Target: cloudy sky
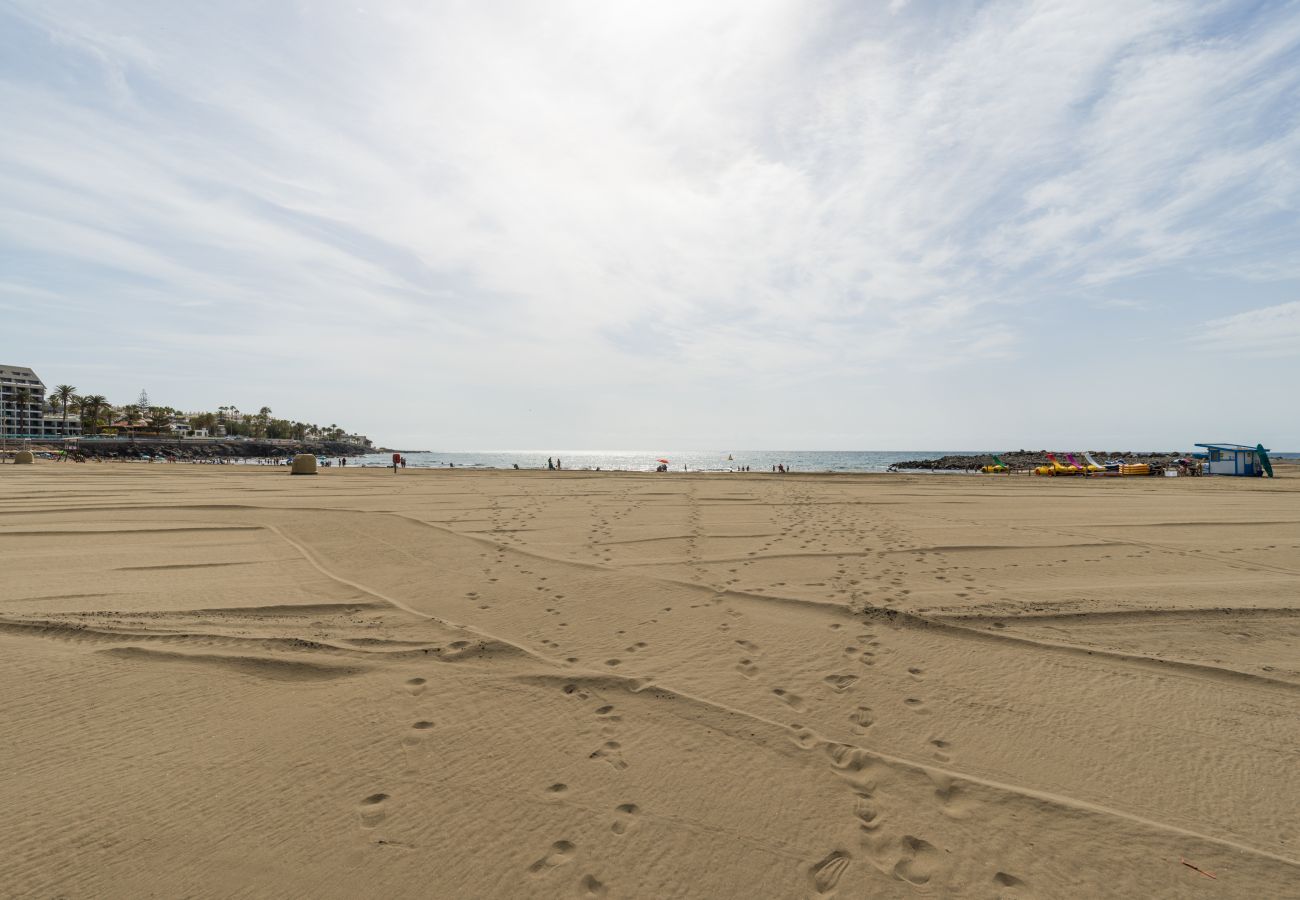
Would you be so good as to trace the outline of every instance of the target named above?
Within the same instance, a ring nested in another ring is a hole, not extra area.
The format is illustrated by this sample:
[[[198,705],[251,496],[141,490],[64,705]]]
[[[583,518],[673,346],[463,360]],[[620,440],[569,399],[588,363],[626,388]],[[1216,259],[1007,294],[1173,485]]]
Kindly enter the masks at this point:
[[[145,387],[155,402],[189,409],[227,404],[361,429],[388,445],[431,449],[1188,447],[1196,440],[1235,440],[1300,451],[1300,46],[1300,5],[1283,2],[755,2],[504,2],[0,0],[0,361],[34,366],[42,377],[127,402]]]

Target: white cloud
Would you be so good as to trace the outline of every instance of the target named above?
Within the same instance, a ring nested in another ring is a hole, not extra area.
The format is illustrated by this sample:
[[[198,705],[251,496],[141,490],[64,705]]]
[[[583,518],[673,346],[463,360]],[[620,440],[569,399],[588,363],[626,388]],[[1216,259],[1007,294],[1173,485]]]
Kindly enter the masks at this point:
[[[1254,356],[1300,356],[1300,301],[1293,301],[1272,306],[1256,309],[1206,322],[1195,341],[1199,346],[1209,349]]]

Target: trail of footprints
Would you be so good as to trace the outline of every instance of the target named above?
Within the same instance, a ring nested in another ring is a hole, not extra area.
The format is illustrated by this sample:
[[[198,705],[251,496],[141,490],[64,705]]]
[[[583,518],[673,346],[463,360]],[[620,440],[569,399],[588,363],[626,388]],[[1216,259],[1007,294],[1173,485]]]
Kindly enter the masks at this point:
[[[590,754],[590,758],[604,760],[614,765],[616,769],[627,768],[627,763],[622,759],[620,743],[612,739],[622,718],[613,704],[604,704],[592,710],[599,722],[602,736],[608,738],[598,749]],[[541,878],[574,860],[578,851],[574,843],[565,839],[554,843],[548,851],[527,868],[531,876]],[[610,832],[620,837],[629,835],[638,829],[641,810],[638,804],[629,802],[620,804],[614,808],[610,822]],[[577,882],[578,897],[598,899],[606,896],[609,888],[594,875],[586,872]],[[591,693],[575,684],[564,685],[563,692],[584,702],[593,700]],[[561,799],[571,790],[567,784],[557,782],[544,789],[545,796]]]
[[[358,821],[362,829],[369,831],[376,829],[387,819],[391,797],[388,793],[380,791],[368,795],[357,806]],[[407,732],[402,738],[401,743],[409,772],[417,771],[418,767],[412,753],[420,747],[435,728],[435,723],[427,719],[418,719],[411,723]],[[427,678],[414,677],[405,681],[402,686],[403,690],[415,699],[427,691]],[[374,838],[372,844],[403,847],[408,845],[382,838]]]
[[[851,788],[853,818],[860,834],[859,848],[839,847],[807,866],[806,877],[813,897],[833,897],[859,854],[882,873],[919,888],[932,882],[943,860],[943,852],[923,836],[890,829],[878,786],[886,769],[865,751],[849,745],[826,741],[799,725],[791,725],[796,744],[806,749],[824,748],[835,771]],[[932,774],[933,797],[946,817],[958,820],[971,816],[972,803],[961,783],[948,775]],[[857,644],[845,647],[845,654],[871,666],[879,643],[873,630],[857,634]],[[848,717],[854,734],[864,734],[876,723],[874,708],[862,703]],[[861,679],[853,673],[831,673],[822,680],[833,693],[846,693]],[[942,737],[930,735],[925,746],[935,760],[944,763],[952,760],[952,743]],[[1022,878],[1000,871],[992,878],[997,888],[1024,886]],[[780,688],[772,689],[777,698],[797,708],[801,705],[800,697]],[[904,706],[912,711],[927,712],[925,700],[919,697],[904,698]],[[921,684],[927,675],[921,666],[910,666],[906,671],[910,679]],[[757,655],[758,649],[753,643],[736,641],[747,652]],[[745,665],[753,662],[746,657],[738,668],[745,675]]]
[[[882,783],[889,781],[890,767],[860,748],[823,739],[796,724],[792,727],[796,744],[806,749],[822,748],[827,754],[833,771],[844,780],[852,795],[852,812],[860,834],[859,851],[872,866],[894,878],[917,887],[929,884],[939,872],[945,856],[940,848],[922,836],[890,829],[883,805]],[[807,867],[807,879],[816,898],[834,896],[842,878],[855,862],[853,850],[840,846]],[[927,774],[933,786],[933,797],[943,815],[954,820],[969,819],[975,806],[959,779],[931,770]],[[992,883],[999,888],[1026,886],[1024,880],[1003,870],[992,875]],[[942,752],[951,746],[948,742],[935,738],[928,742]],[[909,804],[898,808],[905,815]]]
[[[922,836],[891,828],[871,769],[878,764],[861,749],[825,741],[796,725],[796,742],[807,749],[823,747],[831,758],[831,766],[851,787],[852,816],[861,836],[859,848],[838,847],[806,867],[807,883],[816,897],[832,897],[859,855],[893,878],[920,887],[931,882],[944,858],[941,850]],[[902,587],[911,557],[898,551],[912,548],[894,527],[868,525],[861,531],[841,527],[863,541],[873,534],[879,549],[850,568],[850,556],[841,557],[830,581],[835,591],[856,604],[869,596],[866,604],[884,605],[911,593]],[[594,708],[603,740],[588,756],[620,770],[629,767],[617,734],[620,717],[612,704]],[[959,780],[933,774],[934,797],[944,815],[957,820],[970,816],[972,804]],[[580,857],[579,849],[571,840],[557,840],[526,868],[529,877],[550,878]],[[810,513],[818,508],[809,497],[798,497],[790,510],[800,526],[770,540],[748,555],[752,560],[786,539],[793,539],[803,550],[811,547],[807,526],[816,524]],[[356,809],[362,828],[375,830],[389,815],[391,796],[381,792],[364,797]],[[864,631],[843,653],[865,668],[876,665],[882,646],[874,632]],[[637,831],[641,810],[636,803],[620,803],[610,814],[609,827],[613,834],[623,838]],[[614,522],[601,518],[592,523],[588,544],[592,555],[609,565]],[[691,495],[688,510],[688,560],[699,567],[698,539],[703,532],[699,505]],[[742,653],[734,669],[751,680],[759,675],[760,648],[750,640],[735,641]],[[862,678],[854,672],[831,672],[821,680],[835,694],[848,693]],[[848,717],[853,734],[865,734],[877,720],[872,706],[858,705]],[[594,874],[584,873],[576,883],[579,897],[604,898],[609,890]],[[927,738],[927,749],[935,760],[946,763],[952,759],[952,744],[939,736]],[[415,720],[402,742],[414,748],[434,727],[433,721]],[[771,688],[774,698],[797,710],[804,708],[803,698],[780,686]],[[971,574],[940,565],[929,570],[938,582],[947,581],[949,573],[971,583]],[[1024,886],[1024,880],[1001,870],[991,879],[997,888]],[[508,525],[526,528],[537,512],[517,509]],[[560,800],[570,792],[568,784],[557,782],[543,789],[546,796]],[[424,678],[411,678],[403,687],[415,698],[427,689]],[[923,697],[907,697],[903,705],[919,713],[928,712]],[[583,702],[593,699],[587,691],[571,683],[563,689]],[[491,512],[494,528],[504,532],[503,510],[495,505]],[[741,572],[734,567],[718,590],[737,585]],[[918,684],[925,679],[924,669],[913,666],[906,671]],[[610,517],[616,521],[635,512],[640,504],[633,502],[625,510]],[[878,596],[860,582],[865,577],[877,582]],[[647,646],[639,641],[624,650],[631,655]],[[500,547],[495,562],[498,568],[508,563]],[[700,581],[708,573],[700,565],[693,580]],[[559,651],[559,643],[543,639],[542,645]],[[549,594],[542,577],[536,591]],[[622,662],[616,658],[605,661],[612,669]],[[832,524],[845,525],[843,518],[831,516]],[[924,551],[914,561],[925,562]],[[521,574],[531,574],[515,563]],[[477,593],[466,597],[479,602]],[[727,610],[736,619],[740,613]]]
[[[620,742],[613,738],[622,719],[612,704],[602,704],[592,711],[600,723],[601,736],[607,738],[589,757],[593,759],[605,760],[619,770],[627,768]],[[527,874],[534,878],[543,878],[573,862],[578,855],[578,847],[571,841],[564,839],[553,842],[547,850],[527,867]],[[362,799],[355,810],[361,828],[369,832],[378,828],[388,817],[391,797],[387,792],[375,792]],[[627,802],[614,807],[610,820],[610,831],[621,838],[638,830],[641,809],[637,803]],[[585,873],[577,880],[578,897],[600,900],[609,894],[607,886],[591,873]],[[404,751],[419,744],[435,727],[435,722],[420,718],[412,723],[402,741]],[[415,699],[427,691],[427,678],[413,677],[403,683],[402,689]],[[566,783],[557,782],[545,787],[544,795],[560,800],[571,790]],[[563,687],[565,693],[583,701],[592,700],[590,693],[574,683]],[[371,843],[402,847],[407,845],[376,837]],[[647,645],[639,643],[630,647],[630,651],[642,649]]]

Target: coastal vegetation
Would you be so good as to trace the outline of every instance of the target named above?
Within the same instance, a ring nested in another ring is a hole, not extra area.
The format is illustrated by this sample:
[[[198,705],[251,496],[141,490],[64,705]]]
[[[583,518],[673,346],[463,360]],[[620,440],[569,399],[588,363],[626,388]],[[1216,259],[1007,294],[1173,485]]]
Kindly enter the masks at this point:
[[[169,406],[151,404],[146,391],[134,402],[117,405],[110,403],[105,395],[91,393],[79,394],[74,385],[60,384],[49,393],[48,408],[66,422],[70,416],[79,420],[85,435],[120,433],[186,436],[197,434],[211,436],[267,440],[286,439],[304,441],[346,441],[350,432],[335,423],[324,425],[275,416],[269,406],[262,406],[255,413],[242,411],[235,405],[223,405],[214,410],[185,411]]]

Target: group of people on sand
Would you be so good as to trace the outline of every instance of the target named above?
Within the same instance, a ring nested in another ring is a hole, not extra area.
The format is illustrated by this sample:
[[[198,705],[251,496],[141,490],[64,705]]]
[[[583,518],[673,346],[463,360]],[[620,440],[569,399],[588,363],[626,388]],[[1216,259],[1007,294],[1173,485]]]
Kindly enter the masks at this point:
[[[548,456],[547,463],[547,470],[562,470],[562,461],[557,457],[553,460]]]

